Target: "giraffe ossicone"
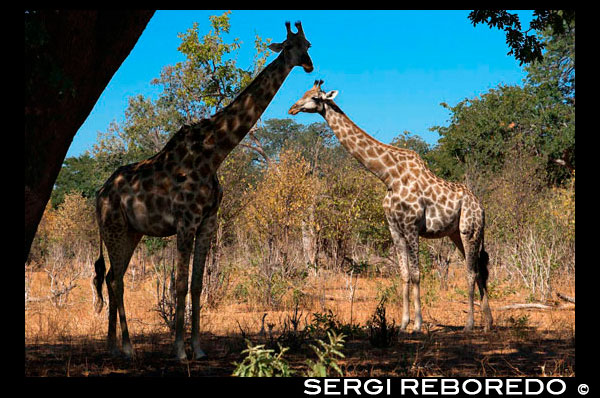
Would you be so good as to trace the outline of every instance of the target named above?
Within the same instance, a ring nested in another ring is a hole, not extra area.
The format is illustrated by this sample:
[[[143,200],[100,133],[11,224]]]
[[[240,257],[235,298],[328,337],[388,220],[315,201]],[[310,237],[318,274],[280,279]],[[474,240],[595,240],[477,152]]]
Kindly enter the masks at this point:
[[[484,210],[479,200],[464,184],[445,181],[434,174],[415,151],[383,144],[358,127],[333,101],[338,92],[334,90],[328,92],[322,91],[323,80],[316,80],[313,86],[288,110],[292,116],[300,112],[319,113],[326,121],[342,145],[360,162],[389,188],[383,202],[383,207],[397,254],[403,281],[403,310],[401,328],[405,329],[410,321],[409,290],[412,283],[415,315],[413,330],[420,331],[422,324],[420,293],[420,274],[418,254],[419,236],[427,238],[441,238],[447,236],[452,240],[465,259],[467,271],[469,306],[465,330],[469,331],[473,328],[474,296],[474,287],[477,282],[481,298],[481,307],[484,317],[484,330],[490,330],[493,321],[489,305],[487,284],[489,256],[484,248]]]
[[[300,22],[296,22],[297,34],[291,31],[290,23],[286,22],[287,37],[284,42],[271,44],[268,48],[280,53],[230,104],[210,117],[194,124],[182,126],[159,153],[148,159],[118,168],[97,192],[96,203],[96,216],[100,233],[100,255],[95,264],[96,311],[100,312],[103,306],[102,287],[106,279],[109,301],[108,345],[111,353],[120,353],[116,336],[116,323],[118,315],[122,336],[122,351],[128,358],[134,354],[129,336],[123,300],[123,277],[135,249],[143,235],[162,237],[177,235],[176,303],[174,352],[179,361],[187,359],[184,343],[185,326],[184,317],[188,289],[189,259],[194,251],[191,280],[192,324],[192,349],[196,359],[206,356],[200,346],[199,317],[200,300],[206,255],[215,229],[217,212],[223,194],[215,173],[225,158],[245,136],[265,110],[288,75],[295,66],[300,66],[308,73],[314,69],[308,51],[310,44],[306,38]],[[102,249],[102,241],[106,245],[111,267],[107,274]]]

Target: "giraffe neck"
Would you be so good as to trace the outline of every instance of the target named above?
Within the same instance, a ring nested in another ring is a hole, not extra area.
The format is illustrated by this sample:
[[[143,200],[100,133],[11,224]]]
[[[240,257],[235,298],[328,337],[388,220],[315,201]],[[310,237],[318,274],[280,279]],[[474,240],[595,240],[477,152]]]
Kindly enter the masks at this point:
[[[223,159],[239,144],[263,113],[293,68],[285,63],[283,55],[281,54],[257,75],[254,80],[227,106],[212,116],[209,120],[213,123],[215,134],[214,138],[215,142],[214,151],[217,157]]]
[[[323,110],[321,114],[329,125],[340,142],[352,155],[370,171],[387,185],[391,185],[391,177],[386,166],[381,159],[383,155],[389,151],[388,146],[380,142],[361,129],[332,101],[325,103]]]

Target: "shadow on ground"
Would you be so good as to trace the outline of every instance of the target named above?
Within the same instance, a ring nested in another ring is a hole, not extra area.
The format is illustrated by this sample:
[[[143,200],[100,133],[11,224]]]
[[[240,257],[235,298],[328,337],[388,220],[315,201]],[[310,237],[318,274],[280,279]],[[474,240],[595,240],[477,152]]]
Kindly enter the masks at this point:
[[[415,334],[401,333],[397,341],[389,348],[372,348],[367,337],[347,339],[343,352],[346,357],[339,362],[346,376],[378,377],[395,376],[444,376],[448,377],[469,376],[575,376],[575,342],[573,337],[559,337],[538,332],[532,328],[495,327],[491,332],[485,333],[479,328],[470,333],[464,333],[460,327],[438,325],[423,333]],[[183,364],[174,360],[171,350],[172,337],[168,334],[152,334],[133,336],[135,355],[132,360],[111,357],[106,351],[104,340],[74,339],[54,344],[25,344],[25,376],[85,377],[90,376],[177,376],[188,377],[217,376],[230,376],[235,368],[233,362],[243,360],[241,352],[246,346],[243,336],[219,336],[206,333],[202,337],[203,347],[209,358],[199,361],[189,361]],[[293,368],[301,370],[306,358],[312,358],[308,349],[301,352],[290,352],[285,355]],[[263,343],[259,336],[251,336],[254,343]]]

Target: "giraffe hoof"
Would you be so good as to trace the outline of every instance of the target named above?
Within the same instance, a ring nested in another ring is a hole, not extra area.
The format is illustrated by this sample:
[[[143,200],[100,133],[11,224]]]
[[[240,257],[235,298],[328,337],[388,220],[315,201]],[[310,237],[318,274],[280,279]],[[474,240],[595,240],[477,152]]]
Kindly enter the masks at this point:
[[[187,355],[184,349],[180,351],[179,350],[175,352],[175,359],[180,362],[184,363],[187,362]]]
[[[131,345],[123,345],[122,352],[124,358],[129,360],[133,358],[133,350]]]
[[[110,356],[113,358],[117,358],[121,357],[122,353],[120,349],[119,348],[115,346],[116,347],[110,347],[108,351],[109,351]]]

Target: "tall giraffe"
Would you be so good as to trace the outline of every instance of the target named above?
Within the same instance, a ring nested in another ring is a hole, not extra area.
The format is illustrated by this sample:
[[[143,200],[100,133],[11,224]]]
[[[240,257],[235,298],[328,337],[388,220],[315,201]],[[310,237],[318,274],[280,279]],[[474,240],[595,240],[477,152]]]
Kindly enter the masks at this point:
[[[206,255],[215,227],[217,210],[221,201],[222,191],[216,175],[217,170],[224,159],[244,137],[267,107],[287,76],[295,66],[301,66],[309,74],[314,68],[308,52],[309,43],[306,39],[300,22],[296,22],[297,33],[291,32],[290,23],[286,21],[287,37],[284,42],[269,45],[270,50],[280,53],[230,104],[209,118],[191,125],[184,125],[156,155],[146,160],[118,168],[97,193],[97,218],[101,238],[99,259],[95,263],[96,276],[94,280],[97,296],[96,311],[100,312],[103,306],[102,287],[105,276],[105,265],[102,250],[102,240],[108,251],[111,267],[105,278],[109,297],[109,316],[108,339],[109,350],[115,355],[119,354],[116,336],[116,321],[118,312],[122,336],[122,353],[131,358],[133,351],[128,331],[123,301],[123,277],[135,248],[143,235],[163,237],[177,234],[176,316],[174,350],[179,361],[187,359],[184,344],[184,323],[185,301],[188,289],[189,259],[193,248],[194,252],[191,281],[192,321],[192,347],[196,359],[206,356],[200,347],[199,332],[200,295]]]
[[[420,274],[418,257],[419,235],[428,238],[441,238],[448,235],[466,260],[469,291],[469,308],[465,330],[469,331],[473,329],[474,286],[477,281],[481,297],[481,307],[485,318],[484,329],[489,330],[492,325],[492,316],[488,301],[487,283],[488,273],[487,265],[489,258],[484,248],[484,210],[478,199],[465,185],[446,181],[438,177],[428,169],[422,159],[413,151],[384,144],[373,138],[351,121],[333,101],[338,92],[334,90],[327,93],[321,90],[323,80],[319,80],[290,108],[289,113],[294,115],[300,112],[319,113],[329,125],[342,145],[360,162],[389,188],[383,202],[383,207],[401,268],[403,283],[403,311],[401,329],[405,330],[410,320],[409,307],[409,289],[412,282],[415,317],[413,331],[420,331],[422,323],[420,296]]]

